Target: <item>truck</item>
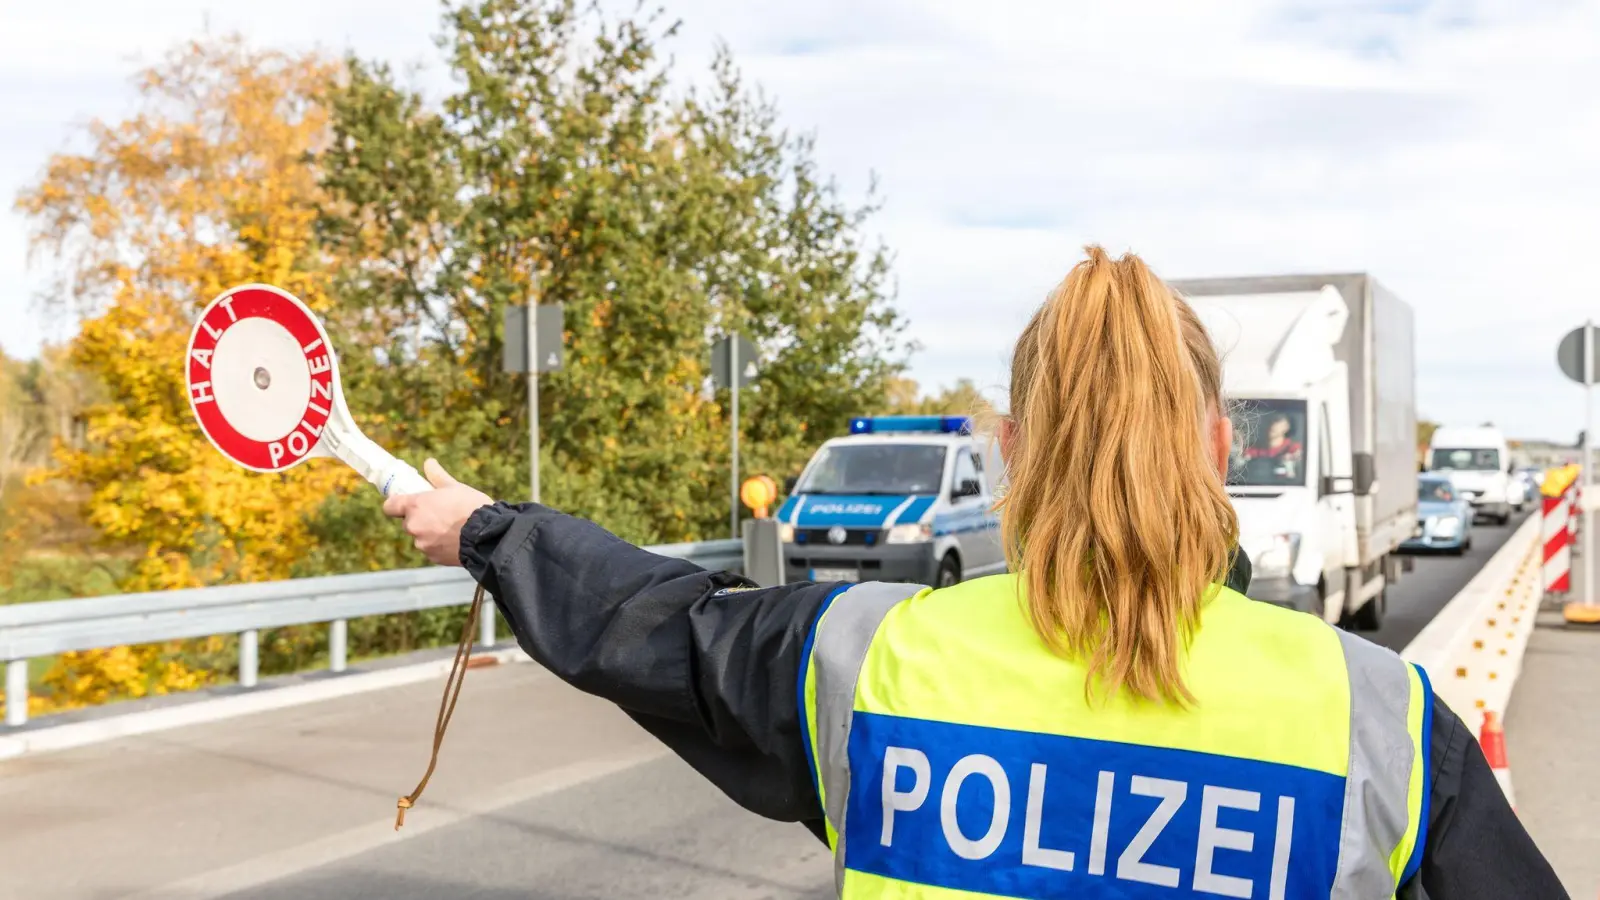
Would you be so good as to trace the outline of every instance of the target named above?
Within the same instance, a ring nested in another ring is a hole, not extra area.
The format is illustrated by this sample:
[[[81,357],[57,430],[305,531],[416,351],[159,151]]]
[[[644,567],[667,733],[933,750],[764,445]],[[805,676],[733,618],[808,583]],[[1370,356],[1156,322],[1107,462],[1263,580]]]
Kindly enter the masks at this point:
[[[1379,629],[1387,607],[1387,588],[1409,569],[1409,559],[1396,551],[1418,532],[1414,319],[1410,307],[1368,273],[1212,278],[1176,281],[1171,284],[1194,307],[1223,357],[1225,395],[1235,434],[1227,487],[1240,523],[1240,546],[1252,562],[1251,598],[1311,613],[1352,631]]]
[[[859,416],[849,421],[849,433],[826,440],[801,472],[784,485],[788,498],[776,513],[787,581],[899,581],[946,587],[968,578],[1005,572],[1006,566],[994,504],[1003,483],[1003,469],[994,437],[975,434],[969,416],[886,416]]]

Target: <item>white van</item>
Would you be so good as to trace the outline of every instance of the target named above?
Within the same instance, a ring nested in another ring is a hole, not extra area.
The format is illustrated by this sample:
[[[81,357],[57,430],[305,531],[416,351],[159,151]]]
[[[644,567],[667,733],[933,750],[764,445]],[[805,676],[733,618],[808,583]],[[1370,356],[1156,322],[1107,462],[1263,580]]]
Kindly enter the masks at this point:
[[[1508,522],[1515,508],[1525,502],[1513,483],[1514,466],[1510,460],[1508,443],[1502,433],[1492,426],[1476,427],[1441,427],[1435,431],[1430,442],[1426,470],[1447,475],[1453,486],[1472,506],[1476,514],[1502,525]]]
[[[994,505],[1003,483],[1003,469],[995,440],[973,434],[971,420],[963,416],[876,416],[851,419],[849,435],[827,440],[785,492],[790,496],[777,513],[789,581],[899,581],[946,587],[966,579],[1006,571]]]

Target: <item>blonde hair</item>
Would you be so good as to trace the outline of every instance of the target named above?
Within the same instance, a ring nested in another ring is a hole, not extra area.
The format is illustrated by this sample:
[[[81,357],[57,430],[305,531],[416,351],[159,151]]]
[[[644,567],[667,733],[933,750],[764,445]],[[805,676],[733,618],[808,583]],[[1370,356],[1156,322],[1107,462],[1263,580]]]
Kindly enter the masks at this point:
[[[1023,332],[1014,351],[1010,390],[1013,436],[1006,464],[1009,486],[999,506],[1007,559],[1025,591],[1034,630],[1057,652],[1087,661],[1090,694],[1098,683],[1108,695],[1122,688],[1143,699],[1185,703],[1194,700],[1181,679],[1180,657],[1193,634],[1210,585],[1224,579],[1237,539],[1237,518],[1206,447],[1205,422],[1222,409],[1220,361],[1202,324],[1189,305],[1132,253],[1114,261],[1097,245],[1051,293]]]

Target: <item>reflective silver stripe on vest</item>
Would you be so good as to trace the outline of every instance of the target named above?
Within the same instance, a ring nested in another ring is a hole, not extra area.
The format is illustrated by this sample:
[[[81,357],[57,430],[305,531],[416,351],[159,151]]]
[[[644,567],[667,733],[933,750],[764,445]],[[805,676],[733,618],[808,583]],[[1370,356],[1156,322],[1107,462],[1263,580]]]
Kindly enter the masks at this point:
[[[1393,897],[1397,888],[1388,860],[1408,831],[1410,782],[1416,754],[1408,724],[1411,690],[1408,664],[1391,652],[1336,627],[1342,643],[1348,673],[1351,705],[1349,764],[1346,785],[1339,862],[1331,896],[1332,900],[1365,900]]]
[[[850,785],[848,742],[860,671],[869,647],[884,617],[892,607],[924,590],[922,585],[870,582],[846,589],[834,599],[817,627],[810,663],[814,671],[816,744],[813,749],[826,803],[825,813],[836,834],[834,853],[836,888],[842,895],[844,872],[844,828]]]

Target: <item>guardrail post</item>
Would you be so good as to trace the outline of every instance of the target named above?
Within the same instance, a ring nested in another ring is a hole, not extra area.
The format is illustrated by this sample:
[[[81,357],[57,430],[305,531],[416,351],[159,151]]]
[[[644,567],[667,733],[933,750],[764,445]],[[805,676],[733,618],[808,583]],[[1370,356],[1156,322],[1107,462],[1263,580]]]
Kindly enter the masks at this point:
[[[10,727],[18,727],[25,724],[28,718],[28,660],[11,660],[6,662],[6,693],[5,724]]]
[[[258,643],[259,635],[257,630],[251,629],[240,633],[239,640],[239,683],[242,687],[251,688],[256,687],[259,664],[258,657]]]
[[[347,665],[347,650],[348,624],[346,619],[336,619],[329,624],[329,644],[330,670],[336,673],[345,672]]]
[[[770,587],[783,585],[785,577],[785,569],[779,522],[770,518],[746,520],[743,524],[743,560],[745,576],[761,587]]]
[[[486,649],[494,646],[496,639],[496,608],[493,602],[487,599],[480,613],[479,627],[480,631],[478,641],[479,645]]]

